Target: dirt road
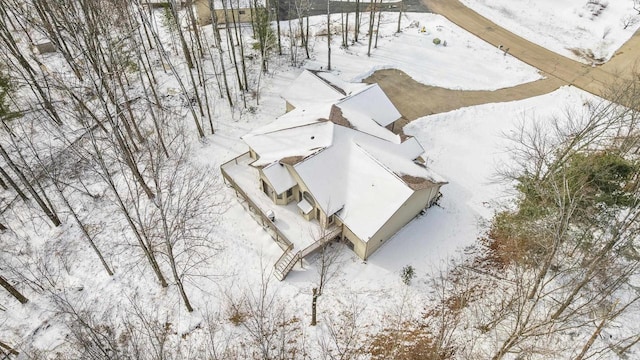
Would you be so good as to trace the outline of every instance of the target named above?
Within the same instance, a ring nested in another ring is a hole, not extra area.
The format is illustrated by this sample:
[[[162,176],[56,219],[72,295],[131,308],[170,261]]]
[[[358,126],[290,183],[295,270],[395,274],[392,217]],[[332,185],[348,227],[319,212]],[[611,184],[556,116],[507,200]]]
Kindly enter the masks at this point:
[[[414,80],[402,71],[393,69],[377,71],[363,81],[367,83],[378,83],[406,120],[410,121],[423,116],[450,111],[463,107],[496,102],[514,101],[545,94],[553,91],[566,84],[562,81],[553,77],[519,85],[514,87],[501,89],[493,91],[468,91],[456,90],[424,85]]]

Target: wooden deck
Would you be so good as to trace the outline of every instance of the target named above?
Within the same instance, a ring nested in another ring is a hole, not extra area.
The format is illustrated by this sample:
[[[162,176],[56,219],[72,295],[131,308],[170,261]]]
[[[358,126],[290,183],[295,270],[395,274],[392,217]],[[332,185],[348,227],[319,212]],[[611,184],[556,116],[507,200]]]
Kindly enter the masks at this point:
[[[220,169],[226,184],[234,189],[237,197],[252,215],[255,220],[267,231],[284,252],[274,265],[274,276],[279,280],[284,280],[290,271],[294,268],[295,264],[316,251],[329,242],[339,236],[342,232],[342,228],[335,226],[323,230],[320,234],[321,237],[315,240],[305,247],[299,250],[294,248],[294,243],[280,230],[275,222],[270,220],[266,213],[266,209],[261,208],[238,184],[228,170],[232,167],[237,166],[249,166],[251,159],[248,152],[247,152],[221,165]]]

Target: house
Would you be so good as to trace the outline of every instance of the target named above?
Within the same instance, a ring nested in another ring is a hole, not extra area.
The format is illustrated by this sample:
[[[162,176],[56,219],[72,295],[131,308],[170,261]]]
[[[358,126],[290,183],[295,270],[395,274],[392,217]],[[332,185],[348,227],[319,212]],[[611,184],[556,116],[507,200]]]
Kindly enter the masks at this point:
[[[211,5],[213,6],[215,18],[217,24],[234,23],[250,23],[252,20],[252,13],[250,0],[195,0],[194,5],[196,12],[196,19],[198,24],[203,25],[207,25],[212,23],[211,10]]]
[[[296,204],[298,215],[309,221],[317,222],[323,229],[333,229],[332,234],[346,242],[360,258],[366,259],[399,230],[436,201],[446,181],[425,166],[422,157],[424,150],[415,137],[402,138],[388,129],[401,115],[378,85],[345,83],[329,73],[304,71],[284,93],[288,111],[273,122],[241,137],[249,148],[247,163],[258,172],[255,179],[262,193],[269,199],[273,207]],[[299,256],[303,257],[310,251],[305,251]]]

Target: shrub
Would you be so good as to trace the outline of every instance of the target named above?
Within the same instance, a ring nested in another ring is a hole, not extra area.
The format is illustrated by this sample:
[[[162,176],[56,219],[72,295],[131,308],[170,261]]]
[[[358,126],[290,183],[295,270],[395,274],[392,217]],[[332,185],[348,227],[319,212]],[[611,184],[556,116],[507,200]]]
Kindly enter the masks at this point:
[[[408,265],[404,267],[403,267],[401,272],[401,276],[402,280],[405,285],[409,285],[411,281],[415,276],[415,271],[413,267],[414,266]]]
[[[435,45],[439,45],[441,44],[441,40],[439,38],[435,38],[434,37],[433,42]]]

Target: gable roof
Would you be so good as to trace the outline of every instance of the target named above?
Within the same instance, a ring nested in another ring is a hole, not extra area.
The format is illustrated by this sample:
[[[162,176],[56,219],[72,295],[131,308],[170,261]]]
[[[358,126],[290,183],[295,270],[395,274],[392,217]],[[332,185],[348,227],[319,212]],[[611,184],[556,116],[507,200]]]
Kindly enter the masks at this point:
[[[273,163],[263,168],[262,171],[264,175],[274,190],[279,195],[296,185],[296,183],[293,177],[285,166],[277,162],[273,162]]]
[[[341,108],[345,112],[352,112],[359,113],[373,120],[379,125],[384,127],[401,118],[401,115],[382,90],[377,84],[372,84],[357,93],[350,96],[338,102],[336,105]]]
[[[395,144],[353,129],[338,125],[332,124],[334,128],[332,145],[294,165],[295,170],[316,201],[317,205],[329,216],[335,214],[360,238],[365,241],[375,234],[408,198],[418,189],[414,184],[421,184],[421,188],[440,185],[446,182],[440,176],[412,161],[425,152],[416,150],[417,141],[411,139],[408,146]]]
[[[360,90],[366,86],[365,84],[344,82],[333,74],[327,72],[304,70],[281,95],[284,99],[296,108],[302,107],[307,108],[319,102],[335,102]]]
[[[367,242],[409,198],[415,191],[444,184],[445,180],[414,160],[423,154],[424,150],[415,138],[410,138],[402,143],[400,137],[383,127],[402,117],[378,85],[366,85],[344,97],[339,89],[312,73],[305,71],[294,83],[315,79],[306,85],[305,94],[296,98],[307,106],[298,108],[280,117],[272,123],[254,130],[241,138],[260,156],[252,165],[263,168],[263,173],[279,195],[296,184],[289,169],[295,172],[323,212],[328,216],[335,215],[361,239]],[[317,100],[311,101],[312,97],[304,98],[316,90],[313,84],[319,87]],[[293,84],[288,93],[301,84]]]

